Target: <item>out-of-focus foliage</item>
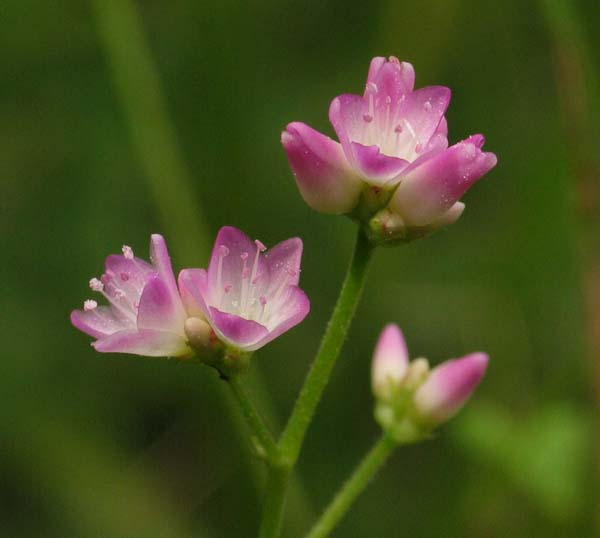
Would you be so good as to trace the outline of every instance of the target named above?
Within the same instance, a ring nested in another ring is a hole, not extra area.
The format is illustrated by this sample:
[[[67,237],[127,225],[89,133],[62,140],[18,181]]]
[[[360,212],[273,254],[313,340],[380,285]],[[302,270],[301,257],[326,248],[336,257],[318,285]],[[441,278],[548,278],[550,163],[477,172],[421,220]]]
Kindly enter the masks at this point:
[[[489,372],[471,404],[430,443],[401,450],[340,526],[334,536],[453,536],[498,537],[596,536],[600,486],[597,479],[598,381],[584,345],[588,325],[584,311],[587,248],[597,244],[579,216],[577,178],[568,162],[573,142],[556,85],[570,86],[558,67],[557,53],[582,53],[590,126],[598,123],[599,10],[595,1],[547,2],[478,2],[474,0],[253,2],[139,1],[135,3],[164,94],[165,110],[174,127],[165,143],[180,148],[189,207],[199,213],[194,224],[171,215],[174,185],[169,177],[151,187],[149,165],[141,160],[133,126],[108,60],[107,42],[91,2],[7,0],[0,7],[0,252],[2,359],[0,363],[0,535],[10,537],[253,537],[259,513],[260,466],[253,464],[236,430],[225,388],[211,370],[167,361],[95,354],[87,338],[69,325],[68,313],[90,295],[86,281],[100,272],[104,257],[127,243],[144,254],[151,231],[164,233],[178,248],[173,261],[177,269],[206,261],[211,235],[224,223],[237,226],[270,244],[297,234],[306,240],[302,281],[314,308],[304,323],[256,355],[250,381],[255,393],[268,393],[261,406],[278,429],[292,406],[339,288],[353,236],[352,222],[314,213],[300,199],[278,141],[285,123],[298,119],[331,134],[326,107],[336,94],[361,91],[370,57],[391,54],[415,64],[418,86],[441,83],[454,89],[448,117],[452,143],[474,132],[484,133],[500,164],[466,195],[466,213],[453,228],[408,246],[378,251],[354,327],[307,439],[289,507],[285,536],[300,537],[376,435],[369,381],[370,354],[379,329],[390,320],[400,324],[412,345],[412,355],[438,360],[482,348],[493,357]],[[556,25],[575,15],[580,21],[560,33]],[[145,132],[162,123],[149,116],[141,128]],[[583,146],[600,150],[597,131]],[[564,46],[577,33],[576,47]],[[158,137],[157,155],[166,155]]]

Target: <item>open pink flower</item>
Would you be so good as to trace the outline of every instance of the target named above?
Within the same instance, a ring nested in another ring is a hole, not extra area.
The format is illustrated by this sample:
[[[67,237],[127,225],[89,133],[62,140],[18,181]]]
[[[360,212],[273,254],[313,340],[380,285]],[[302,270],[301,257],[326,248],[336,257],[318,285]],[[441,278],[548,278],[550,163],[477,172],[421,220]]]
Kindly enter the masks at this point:
[[[385,406],[391,406],[392,414],[382,414],[383,419],[389,423],[407,419],[426,429],[447,420],[457,413],[470,397],[481,380],[487,368],[488,356],[483,353],[472,353],[461,358],[446,361],[430,371],[427,361],[421,358],[410,361],[405,341],[398,325],[390,324],[385,327],[380,336],[374,353],[372,367],[372,381],[373,391],[378,400]],[[407,407],[405,402],[408,395],[412,400],[412,405]],[[400,407],[401,416],[395,416],[397,403]]]
[[[190,314],[204,316],[219,338],[229,346],[246,351],[256,350],[299,323],[305,318],[310,308],[309,300],[298,286],[303,242],[298,238],[289,239],[268,250],[259,240],[253,241],[241,231],[232,227],[222,227],[217,236],[208,269],[184,269],[179,276],[179,286],[183,300]]]
[[[135,257],[131,248],[124,245],[122,255],[109,255],[105,263],[105,271],[100,278],[91,278],[90,289],[101,294],[108,300],[109,306],[99,306],[95,300],[85,300],[83,310],[74,310],[71,314],[71,322],[78,329],[96,338],[92,345],[98,352],[115,352],[154,356],[187,356],[191,354],[184,331],[184,324],[187,316],[177,288],[164,238],[154,233],[151,237],[150,248],[151,264]]]
[[[448,149],[447,124],[444,115],[450,100],[451,90],[442,86],[432,86],[414,90],[415,73],[411,64],[391,58],[376,57],[371,61],[364,96],[345,94],[335,98],[330,106],[329,117],[339,139],[339,143],[299,122],[290,123],[282,135],[282,142],[302,196],[312,208],[325,213],[343,214],[353,212],[364,196],[375,198],[375,208],[370,201],[371,215],[385,206],[393,192],[390,208],[394,213],[396,221],[407,227],[451,223],[459,217],[464,206],[459,200],[466,190],[496,164],[495,154],[482,152],[483,136],[474,135]]]

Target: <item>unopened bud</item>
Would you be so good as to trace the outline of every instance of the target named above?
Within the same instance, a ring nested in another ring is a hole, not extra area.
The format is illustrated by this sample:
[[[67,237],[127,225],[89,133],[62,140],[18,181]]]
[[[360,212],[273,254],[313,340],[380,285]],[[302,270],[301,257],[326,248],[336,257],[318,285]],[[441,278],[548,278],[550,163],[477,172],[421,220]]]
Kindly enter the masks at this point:
[[[414,398],[415,408],[420,420],[433,425],[444,422],[456,414],[469,398],[481,380],[486,370],[488,362],[488,356],[483,353],[473,353],[462,358],[447,361],[432,370],[428,378],[417,391]]]
[[[406,375],[409,365],[409,359],[406,344],[402,334],[398,326],[394,324],[389,324],[383,330],[378,340],[373,357],[372,368],[372,388],[376,397],[383,399],[390,399],[402,383]]]
[[[210,339],[211,329],[209,324],[203,319],[196,317],[191,317],[186,319],[184,326],[185,333],[192,348],[198,350],[202,350],[208,346]]]

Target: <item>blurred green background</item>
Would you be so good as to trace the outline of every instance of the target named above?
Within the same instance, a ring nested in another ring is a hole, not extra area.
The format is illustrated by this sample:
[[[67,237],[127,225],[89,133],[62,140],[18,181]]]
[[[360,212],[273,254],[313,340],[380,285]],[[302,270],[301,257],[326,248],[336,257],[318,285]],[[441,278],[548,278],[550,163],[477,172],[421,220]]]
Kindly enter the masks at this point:
[[[0,250],[2,358],[0,362],[0,536],[11,537],[245,538],[255,536],[260,509],[261,466],[251,460],[225,386],[210,369],[170,361],[93,353],[88,338],[69,325],[68,313],[91,295],[86,281],[101,272],[104,256],[129,243],[144,258],[152,231],[166,235],[176,269],[206,263],[213,235],[222,224],[236,225],[269,245],[296,234],[305,240],[302,285],[313,303],[306,322],[256,354],[249,383],[271,425],[278,431],[292,406],[335,300],[351,249],[355,226],[348,220],[313,213],[300,198],[278,140],[287,122],[298,119],[332,135],[326,111],[335,94],[361,92],[371,56],[392,54],[415,64],[418,86],[443,83],[454,90],[448,116],[451,143],[481,131],[500,164],[466,195],[466,213],[454,227],[408,246],[378,251],[353,329],[306,440],[289,503],[284,536],[297,538],[304,532],[376,436],[369,382],[370,354],[379,329],[391,320],[403,327],[413,356],[427,356],[433,363],[480,348],[493,357],[487,377],[469,406],[430,443],[400,450],[333,535],[340,537],[583,537],[600,535],[599,435],[600,371],[598,206],[600,14],[597,1],[343,0],[221,2],[100,0],[4,0],[0,6]]]

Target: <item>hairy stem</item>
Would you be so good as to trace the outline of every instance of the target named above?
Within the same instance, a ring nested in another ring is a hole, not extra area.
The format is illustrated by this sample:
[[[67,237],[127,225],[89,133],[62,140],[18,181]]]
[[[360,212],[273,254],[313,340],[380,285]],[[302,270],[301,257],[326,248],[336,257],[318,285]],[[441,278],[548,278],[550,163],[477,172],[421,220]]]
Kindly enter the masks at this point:
[[[337,302],[318,351],[279,443],[279,447],[285,467],[280,469],[271,468],[263,512],[260,538],[279,538],[288,478],[297,459],[307,430],[329,378],[344,341],[363,289],[369,264],[374,248],[359,229],[353,255]]]
[[[282,517],[285,503],[287,484],[291,469],[289,466],[280,466],[282,467],[270,466],[266,487],[266,493],[264,501],[263,514],[259,535],[259,538],[276,538],[280,535],[282,523]]]
[[[280,440],[280,446],[287,459],[294,463],[298,456],[307,430],[339,354],[358,304],[364,285],[370,261],[374,248],[359,229],[352,259],[336,305],[317,353],[284,431]]]

